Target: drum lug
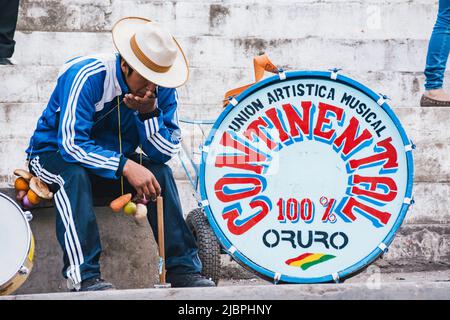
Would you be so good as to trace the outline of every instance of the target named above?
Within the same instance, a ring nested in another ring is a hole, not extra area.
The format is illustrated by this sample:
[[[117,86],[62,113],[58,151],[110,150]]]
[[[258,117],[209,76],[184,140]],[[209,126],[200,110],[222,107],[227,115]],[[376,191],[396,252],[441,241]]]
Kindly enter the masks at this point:
[[[207,153],[209,153],[209,146],[205,145],[203,145],[200,147],[202,152]]]
[[[333,273],[332,276],[333,280],[336,284],[339,283],[340,283],[340,278],[338,273]]]
[[[382,260],[387,253],[388,253],[389,249],[386,244],[382,243],[381,242],[378,246],[378,247],[381,251],[380,259],[381,258]]]
[[[226,250],[229,252],[232,257],[237,250],[236,247],[232,246]]]
[[[410,144],[406,145],[405,146],[405,151],[408,152],[416,149],[416,145],[414,144],[412,140],[410,140]]]
[[[19,274],[24,275],[30,274],[29,273],[30,271],[27,267],[23,266],[19,269],[19,272],[18,270]]]
[[[198,203],[199,208],[200,207],[201,208],[205,207],[209,205],[209,201],[206,199],[201,201]]]
[[[279,273],[275,273],[274,278],[274,285],[277,285],[279,282],[281,278],[281,274]]]
[[[403,203],[409,205],[413,205],[415,202],[414,198],[412,195],[411,198],[405,197],[407,198],[405,198]]]
[[[236,97],[230,96],[228,98],[229,103],[233,106],[233,107],[237,105],[238,103],[238,101],[234,98]]]
[[[33,216],[31,212],[29,211],[25,211],[24,213],[25,217],[29,223],[33,218]]]
[[[386,95],[379,93],[379,100],[377,102],[378,105],[381,106],[388,100],[390,100],[390,98]]]
[[[339,72],[339,71],[343,70],[340,68],[333,68],[328,70],[331,71],[330,78],[334,80],[338,79],[337,78],[337,76]]]
[[[278,71],[278,75],[280,80],[282,81],[286,79],[286,75],[284,70],[281,68],[279,68]]]

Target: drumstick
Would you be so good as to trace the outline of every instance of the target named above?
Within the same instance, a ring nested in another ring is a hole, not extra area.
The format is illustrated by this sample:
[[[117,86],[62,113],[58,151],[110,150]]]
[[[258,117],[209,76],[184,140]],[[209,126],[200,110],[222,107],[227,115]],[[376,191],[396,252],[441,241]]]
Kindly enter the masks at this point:
[[[165,284],[166,281],[165,276],[166,271],[165,270],[165,258],[164,235],[164,227],[163,204],[163,199],[160,195],[157,198],[157,212],[158,234],[159,257],[159,280],[160,284]]]

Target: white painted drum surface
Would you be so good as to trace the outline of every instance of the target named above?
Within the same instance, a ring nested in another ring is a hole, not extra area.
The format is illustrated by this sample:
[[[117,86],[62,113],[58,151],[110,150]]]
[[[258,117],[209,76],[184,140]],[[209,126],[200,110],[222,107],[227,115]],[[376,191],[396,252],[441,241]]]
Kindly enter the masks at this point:
[[[13,278],[25,261],[30,245],[30,239],[31,235],[28,223],[22,212],[15,204],[12,200],[0,194],[0,286]]]
[[[232,251],[237,260],[247,265],[265,277],[300,283],[325,282],[354,273],[370,263],[389,245],[405,216],[412,193],[413,168],[410,142],[394,113],[382,97],[351,79],[339,76],[334,80],[322,72],[293,72],[283,81],[272,78],[237,97],[238,104],[227,108],[215,124],[205,144],[207,152],[203,152],[200,182],[203,200],[208,200],[205,210],[212,227],[225,249]]]

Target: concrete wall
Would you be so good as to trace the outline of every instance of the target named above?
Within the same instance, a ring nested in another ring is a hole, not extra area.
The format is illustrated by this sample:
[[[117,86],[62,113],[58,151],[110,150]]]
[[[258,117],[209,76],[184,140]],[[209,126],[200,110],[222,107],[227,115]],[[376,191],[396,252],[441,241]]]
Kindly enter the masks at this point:
[[[151,288],[158,280],[157,270],[158,262],[157,247],[148,222],[141,225],[136,224],[133,218],[120,214],[113,214],[109,208],[95,208],[103,249],[100,261],[102,277],[108,281],[112,281],[118,289],[143,288]],[[67,291],[67,285],[62,275],[62,252],[56,240],[55,233],[55,209],[44,209],[34,210],[34,219],[31,224],[36,243],[36,248],[33,269],[27,281],[14,294],[53,292]]]
[[[342,1],[338,0],[228,1],[182,0],[175,1],[81,0],[52,1],[48,0],[22,0],[21,4],[16,38],[17,43],[14,57],[19,63],[15,66],[0,67],[0,188],[11,186],[13,169],[24,166],[24,151],[29,138],[53,88],[59,66],[66,60],[76,55],[113,50],[110,31],[115,21],[121,17],[134,15],[148,17],[168,26],[185,50],[191,66],[190,82],[179,90],[181,116],[192,118],[213,119],[220,113],[223,94],[227,89],[253,82],[251,57],[266,51],[275,63],[286,69],[325,70],[332,67],[343,67],[343,73],[352,77],[376,91],[392,97],[390,103],[416,146],[414,194],[416,201],[393,244],[387,260],[411,259],[444,264],[450,264],[450,145],[450,131],[446,128],[450,120],[450,108],[420,108],[419,100],[423,90],[426,49],[436,15],[438,0],[362,0]],[[189,186],[178,162],[172,162],[186,212],[195,207]],[[200,131],[184,126],[184,134],[188,142],[196,146],[201,138]]]

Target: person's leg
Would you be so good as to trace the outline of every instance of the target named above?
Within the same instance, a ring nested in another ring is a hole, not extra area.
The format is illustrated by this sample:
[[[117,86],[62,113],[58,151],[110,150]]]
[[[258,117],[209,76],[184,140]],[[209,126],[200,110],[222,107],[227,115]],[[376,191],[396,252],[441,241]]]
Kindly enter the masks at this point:
[[[182,209],[176,184],[171,169],[167,165],[154,163],[148,158],[144,156],[141,163],[154,174],[161,187],[161,194],[163,198],[164,222],[164,233],[167,279],[174,287],[187,286],[215,286],[214,282],[206,279],[200,275],[202,269],[202,265],[198,255],[198,248],[194,237],[188,227],[184,219]],[[97,177],[91,177],[92,187],[94,196],[94,200],[103,205],[121,195],[120,180],[109,180]],[[157,213],[156,202],[150,201],[147,206],[148,210],[148,219],[156,242],[158,242]],[[136,192],[124,178],[124,193],[131,193],[135,196]],[[133,154],[129,158],[139,164],[139,154]]]
[[[161,194],[163,198],[165,240],[166,268],[168,273],[197,273],[202,271],[201,262],[198,256],[198,250],[195,239],[188,227],[184,219],[177,187],[170,167],[164,164],[153,163],[148,157],[143,156],[142,160],[142,164],[154,174],[161,187]],[[121,194],[120,180],[110,180],[98,177],[91,177],[94,200],[101,204],[106,204]],[[148,218],[155,240],[158,241],[157,214],[156,202],[150,201],[147,206],[148,210]],[[125,178],[124,181],[124,193],[131,193],[135,196],[136,192],[131,186]],[[140,162],[138,154],[134,154],[128,157],[138,163]]]
[[[18,12],[19,4],[19,0],[0,0],[0,58],[9,58],[13,55],[15,43],[15,41],[13,40],[16,27]]]
[[[169,166],[162,164],[155,164],[146,159],[143,163],[155,176],[161,187],[161,194],[163,198],[164,222],[164,238],[166,258],[166,268],[168,274],[173,273],[181,274],[192,273],[200,273],[202,269],[201,261],[198,256],[198,249],[195,238],[185,222],[177,188],[172,171]],[[148,219],[152,229],[156,242],[158,239],[157,209],[156,202],[150,201],[148,205]]]
[[[437,18],[429,43],[426,61],[425,74],[426,79],[425,86],[426,91],[425,95],[433,99],[440,100],[450,100],[450,95],[446,94],[442,88],[443,86],[444,75],[448,58],[450,47],[450,0],[439,0],[439,9]]]
[[[57,238],[63,250],[63,276],[69,280],[75,289],[86,289],[82,285],[82,281],[100,278],[100,269],[99,260],[102,249],[95,214],[93,209],[90,178],[85,168],[77,164],[65,162],[58,152],[39,155],[30,161],[30,171],[49,185],[54,194],[54,201],[57,212],[56,219],[56,228]],[[95,284],[95,290],[102,290],[106,289],[104,285]],[[106,285],[110,289],[110,284]]]
[[[167,275],[166,280],[174,287],[204,287],[215,286],[214,282],[206,278],[201,275],[202,265],[198,255],[198,249],[196,241],[192,233],[188,227],[184,218],[177,187],[170,167],[164,164],[158,164],[151,162],[149,158],[144,158],[143,165],[151,171],[155,176],[161,187],[161,194],[163,198],[164,222],[164,237]],[[148,219],[153,231],[156,241],[158,241],[157,214],[157,209],[156,202],[150,201],[148,205]]]

